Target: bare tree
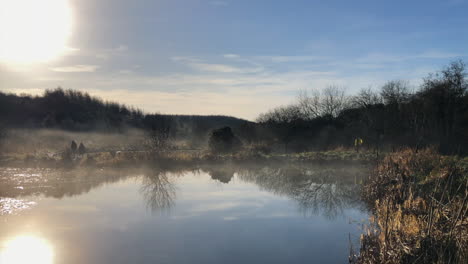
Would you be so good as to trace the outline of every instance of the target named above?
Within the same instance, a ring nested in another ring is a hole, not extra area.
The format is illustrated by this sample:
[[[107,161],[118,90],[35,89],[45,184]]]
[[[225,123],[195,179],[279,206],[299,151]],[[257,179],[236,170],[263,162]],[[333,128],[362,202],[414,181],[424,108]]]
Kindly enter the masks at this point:
[[[390,81],[385,84],[382,88],[381,93],[383,100],[386,105],[398,105],[400,104],[408,101],[410,94],[409,86],[407,81],[400,80],[396,80],[394,81]]]
[[[300,91],[298,98],[298,103],[297,105],[305,120],[306,119],[312,119],[323,116],[331,116],[335,117],[339,115],[340,112],[346,108],[348,103],[348,99],[345,94],[345,90],[343,88],[336,86],[329,86],[321,91],[314,90],[310,92],[304,91]]]
[[[316,91],[313,91],[309,92],[306,90],[302,90],[299,92],[298,99],[298,105],[302,114],[307,118],[305,119],[311,119],[316,118],[322,115],[321,98],[320,92]]]
[[[266,113],[261,114],[257,119],[257,122],[262,123],[291,123],[303,118],[303,114],[301,112],[301,108],[297,105],[293,104],[293,105],[278,107]]]
[[[147,143],[149,148],[153,151],[159,151],[166,150],[168,146],[169,130],[161,127],[162,128],[154,128],[150,129],[147,133],[148,134],[147,139]]]
[[[327,115],[335,117],[342,111],[346,108],[348,103],[348,99],[345,95],[345,89],[341,87],[335,86],[328,86],[323,90],[322,94],[323,98],[322,97],[322,102],[323,116]]]
[[[352,106],[358,108],[364,108],[366,109],[372,106],[383,103],[382,98],[378,93],[374,91],[370,88],[365,88],[360,90],[360,91],[357,95],[352,97],[351,102]]]
[[[160,115],[155,115],[147,118],[147,123],[148,121],[147,141],[146,143],[150,150],[154,152],[167,150],[169,146],[169,141],[171,129],[171,123],[172,125],[171,118]]]
[[[442,148],[449,149],[459,149],[459,144],[454,140],[457,136],[464,135],[464,129],[462,124],[466,124],[466,114],[463,112],[466,111],[468,87],[468,74],[465,69],[465,64],[461,61],[455,61],[438,73],[429,75],[424,81],[422,88],[417,95],[424,101],[422,116],[425,122],[421,124],[426,132],[439,140]]]
[[[467,78],[468,74],[466,71],[466,66],[464,62],[460,60],[461,61],[456,61],[452,62],[449,66],[442,70],[441,75],[443,76],[443,80],[447,83],[449,88],[452,92],[453,96],[460,97],[466,94],[468,90],[468,83]]]

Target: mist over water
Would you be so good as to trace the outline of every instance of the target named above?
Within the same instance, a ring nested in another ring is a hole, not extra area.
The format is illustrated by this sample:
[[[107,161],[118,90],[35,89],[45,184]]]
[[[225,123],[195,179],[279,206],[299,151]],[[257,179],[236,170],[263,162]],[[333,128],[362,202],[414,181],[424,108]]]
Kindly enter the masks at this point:
[[[301,263],[312,260],[318,263],[346,263],[349,251],[349,238],[357,245],[362,225],[369,216],[359,198],[360,180],[366,176],[367,168],[363,166],[292,166],[237,164],[228,163],[162,170],[151,167],[111,169],[83,168],[67,170],[63,169],[24,169],[2,168],[0,175],[1,216],[0,243],[7,244],[19,237],[32,237],[45,241],[52,248],[55,263],[268,263]],[[322,254],[332,249],[334,254]]]
[[[122,0],[0,0],[0,264],[214,263],[467,263],[468,255],[468,85],[467,50],[468,0],[426,1],[272,1],[221,0],[172,1]]]

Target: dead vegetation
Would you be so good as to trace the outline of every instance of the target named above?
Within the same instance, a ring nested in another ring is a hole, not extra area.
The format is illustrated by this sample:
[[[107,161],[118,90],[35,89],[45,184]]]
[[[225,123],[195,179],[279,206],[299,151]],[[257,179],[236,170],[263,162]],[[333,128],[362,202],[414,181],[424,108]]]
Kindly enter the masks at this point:
[[[466,164],[458,158],[441,156],[431,149],[418,151],[408,149],[390,154],[381,161],[375,169],[367,183],[363,188],[363,199],[368,202],[374,213],[367,231],[361,238],[361,247],[359,255],[352,253],[350,257],[350,263],[465,263],[468,258],[468,170]]]

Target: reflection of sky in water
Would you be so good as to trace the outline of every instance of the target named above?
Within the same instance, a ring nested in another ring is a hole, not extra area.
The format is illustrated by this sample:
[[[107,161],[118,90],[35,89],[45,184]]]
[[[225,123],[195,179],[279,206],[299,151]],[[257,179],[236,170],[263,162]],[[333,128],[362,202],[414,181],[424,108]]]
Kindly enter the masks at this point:
[[[80,195],[58,199],[52,198],[42,198],[34,208],[14,214],[1,216],[0,241],[10,241],[23,234],[33,233],[47,240],[53,246],[56,263],[304,263],[346,263],[348,253],[348,234],[357,239],[359,232],[356,224],[350,224],[350,219],[359,221],[368,217],[352,204],[342,209],[336,217],[327,217],[320,213],[304,214],[296,200],[284,194],[276,194],[236,175],[227,185],[215,180],[203,172],[174,177],[169,175],[168,181],[161,184],[160,177],[149,181],[142,176],[128,178],[99,187]],[[151,200],[166,196],[154,195],[155,190],[167,189],[168,183],[174,192],[166,193],[173,200],[171,204]],[[161,211],[151,207],[162,206]]]

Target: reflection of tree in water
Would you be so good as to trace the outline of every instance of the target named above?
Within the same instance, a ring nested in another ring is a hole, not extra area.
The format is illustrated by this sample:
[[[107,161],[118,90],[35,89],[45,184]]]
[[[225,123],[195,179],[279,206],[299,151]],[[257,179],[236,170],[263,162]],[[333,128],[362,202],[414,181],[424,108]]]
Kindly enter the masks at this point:
[[[217,180],[221,182],[226,184],[230,182],[234,175],[235,171],[231,166],[223,166],[225,167],[210,168],[206,169],[206,172],[210,175],[213,180]]]
[[[114,168],[100,169],[96,168],[67,170],[39,169],[0,169],[0,196],[12,198],[37,194],[58,198],[83,194],[99,186],[143,174],[141,192],[148,206],[152,210],[168,209],[175,204],[176,190],[173,178],[189,172],[205,171],[214,179],[224,183],[229,183],[236,172],[241,180],[253,183],[272,193],[285,196],[297,201],[303,213],[322,214],[331,218],[338,216],[346,208],[355,208],[360,206],[359,197],[360,186],[356,184],[356,180],[366,175],[367,171],[364,167],[308,166],[292,166],[248,164],[207,164],[200,167],[148,168]]]
[[[175,184],[171,181],[170,176],[167,172],[156,171],[155,172],[151,172],[145,175],[142,180],[142,185],[140,191],[149,208],[154,211],[169,209],[173,206],[176,196],[176,189]]]
[[[144,175],[141,191],[149,207],[154,210],[159,209],[168,208],[173,205],[176,191],[174,185],[169,179],[169,175],[174,176],[180,175],[192,169],[184,169],[176,168],[172,170],[166,170],[151,168],[107,168],[103,169],[97,168],[80,168],[68,170],[60,169],[15,168],[17,169],[0,169],[0,197],[14,198],[40,194],[49,197],[59,198],[80,195],[100,186],[113,183],[140,175]]]
[[[307,188],[300,190],[299,194],[293,197],[295,199],[299,202],[300,207],[304,214],[310,213],[317,214],[321,213],[331,219],[335,218],[339,215],[343,213],[343,209],[355,207],[360,207],[359,198],[359,194],[360,186],[356,185],[334,184],[321,184],[312,184]]]
[[[335,218],[342,213],[344,209],[360,207],[359,196],[360,186],[349,180],[354,178],[363,176],[364,171],[342,168],[321,167],[311,168],[287,166],[289,167],[267,167],[256,169],[243,170],[239,172],[239,178],[245,181],[255,183],[263,189],[278,195],[282,195],[293,199],[298,202],[300,209],[304,214],[322,214],[331,219]],[[345,179],[348,179],[347,183]]]
[[[135,171],[126,169],[113,169],[109,168],[105,169],[93,168],[65,169],[29,168],[0,168],[0,196],[13,198],[22,196],[37,195],[41,194],[47,197],[61,198],[66,197],[70,197],[86,193],[93,189],[103,185],[116,182],[129,177],[135,176]]]

